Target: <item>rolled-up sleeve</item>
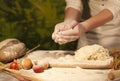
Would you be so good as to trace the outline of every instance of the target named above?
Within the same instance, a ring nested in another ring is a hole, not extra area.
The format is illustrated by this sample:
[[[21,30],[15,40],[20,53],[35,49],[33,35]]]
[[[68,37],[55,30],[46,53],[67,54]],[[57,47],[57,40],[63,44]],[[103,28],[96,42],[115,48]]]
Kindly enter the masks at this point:
[[[83,7],[82,8],[81,0],[65,0],[66,2],[66,8],[71,7],[80,11],[82,11]]]
[[[120,0],[109,0],[109,2],[105,4],[104,8],[105,8],[111,11],[113,15],[113,19],[115,19],[119,17],[120,17]]]

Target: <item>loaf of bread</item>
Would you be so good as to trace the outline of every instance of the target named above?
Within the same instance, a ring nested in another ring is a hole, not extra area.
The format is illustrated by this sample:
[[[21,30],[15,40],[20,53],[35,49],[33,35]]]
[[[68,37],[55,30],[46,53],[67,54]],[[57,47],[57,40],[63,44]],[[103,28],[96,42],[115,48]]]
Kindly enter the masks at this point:
[[[0,62],[6,63],[11,61],[15,59],[16,58],[20,57],[24,55],[27,49],[26,48],[25,44],[21,42],[17,39],[11,38],[12,39],[7,39],[0,42]]]

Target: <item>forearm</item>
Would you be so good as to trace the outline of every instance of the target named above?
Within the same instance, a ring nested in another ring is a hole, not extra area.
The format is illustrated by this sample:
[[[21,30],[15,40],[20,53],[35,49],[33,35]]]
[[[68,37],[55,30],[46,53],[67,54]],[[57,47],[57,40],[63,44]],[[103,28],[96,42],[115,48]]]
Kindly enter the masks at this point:
[[[85,28],[87,32],[88,31],[95,28],[100,26],[108,22],[113,19],[113,14],[108,10],[106,9],[102,11],[96,15],[81,23]]]
[[[80,11],[70,7],[68,8],[67,8],[65,12],[65,16],[64,21],[69,21],[74,20],[78,22],[80,21],[81,13]]]

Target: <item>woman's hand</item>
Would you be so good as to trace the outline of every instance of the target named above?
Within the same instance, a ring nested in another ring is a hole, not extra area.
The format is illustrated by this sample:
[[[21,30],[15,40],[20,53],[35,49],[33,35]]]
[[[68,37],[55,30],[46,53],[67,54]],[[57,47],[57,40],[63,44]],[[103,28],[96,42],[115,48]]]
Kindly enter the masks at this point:
[[[58,23],[55,27],[54,31],[52,35],[52,38],[56,43],[63,44],[63,40],[64,41],[63,39],[62,42],[60,38],[59,40],[60,34],[63,30],[64,31],[74,28],[74,26],[75,26],[79,23],[77,21],[73,20],[71,21],[65,21],[61,23]]]
[[[80,35],[86,31],[85,27],[81,24],[77,24],[76,26],[67,30],[62,31],[58,32],[59,37],[57,38],[60,39],[56,42],[61,43],[62,41],[62,45],[63,44],[74,41],[78,39],[79,39]]]

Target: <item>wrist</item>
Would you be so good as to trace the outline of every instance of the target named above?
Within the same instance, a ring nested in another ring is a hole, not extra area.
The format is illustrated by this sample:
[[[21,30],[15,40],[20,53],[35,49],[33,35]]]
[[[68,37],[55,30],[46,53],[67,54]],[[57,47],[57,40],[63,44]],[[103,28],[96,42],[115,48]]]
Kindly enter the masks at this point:
[[[80,28],[81,26],[84,30],[82,31],[85,32],[89,31],[89,28],[90,26],[88,22],[85,21],[80,23]]]

